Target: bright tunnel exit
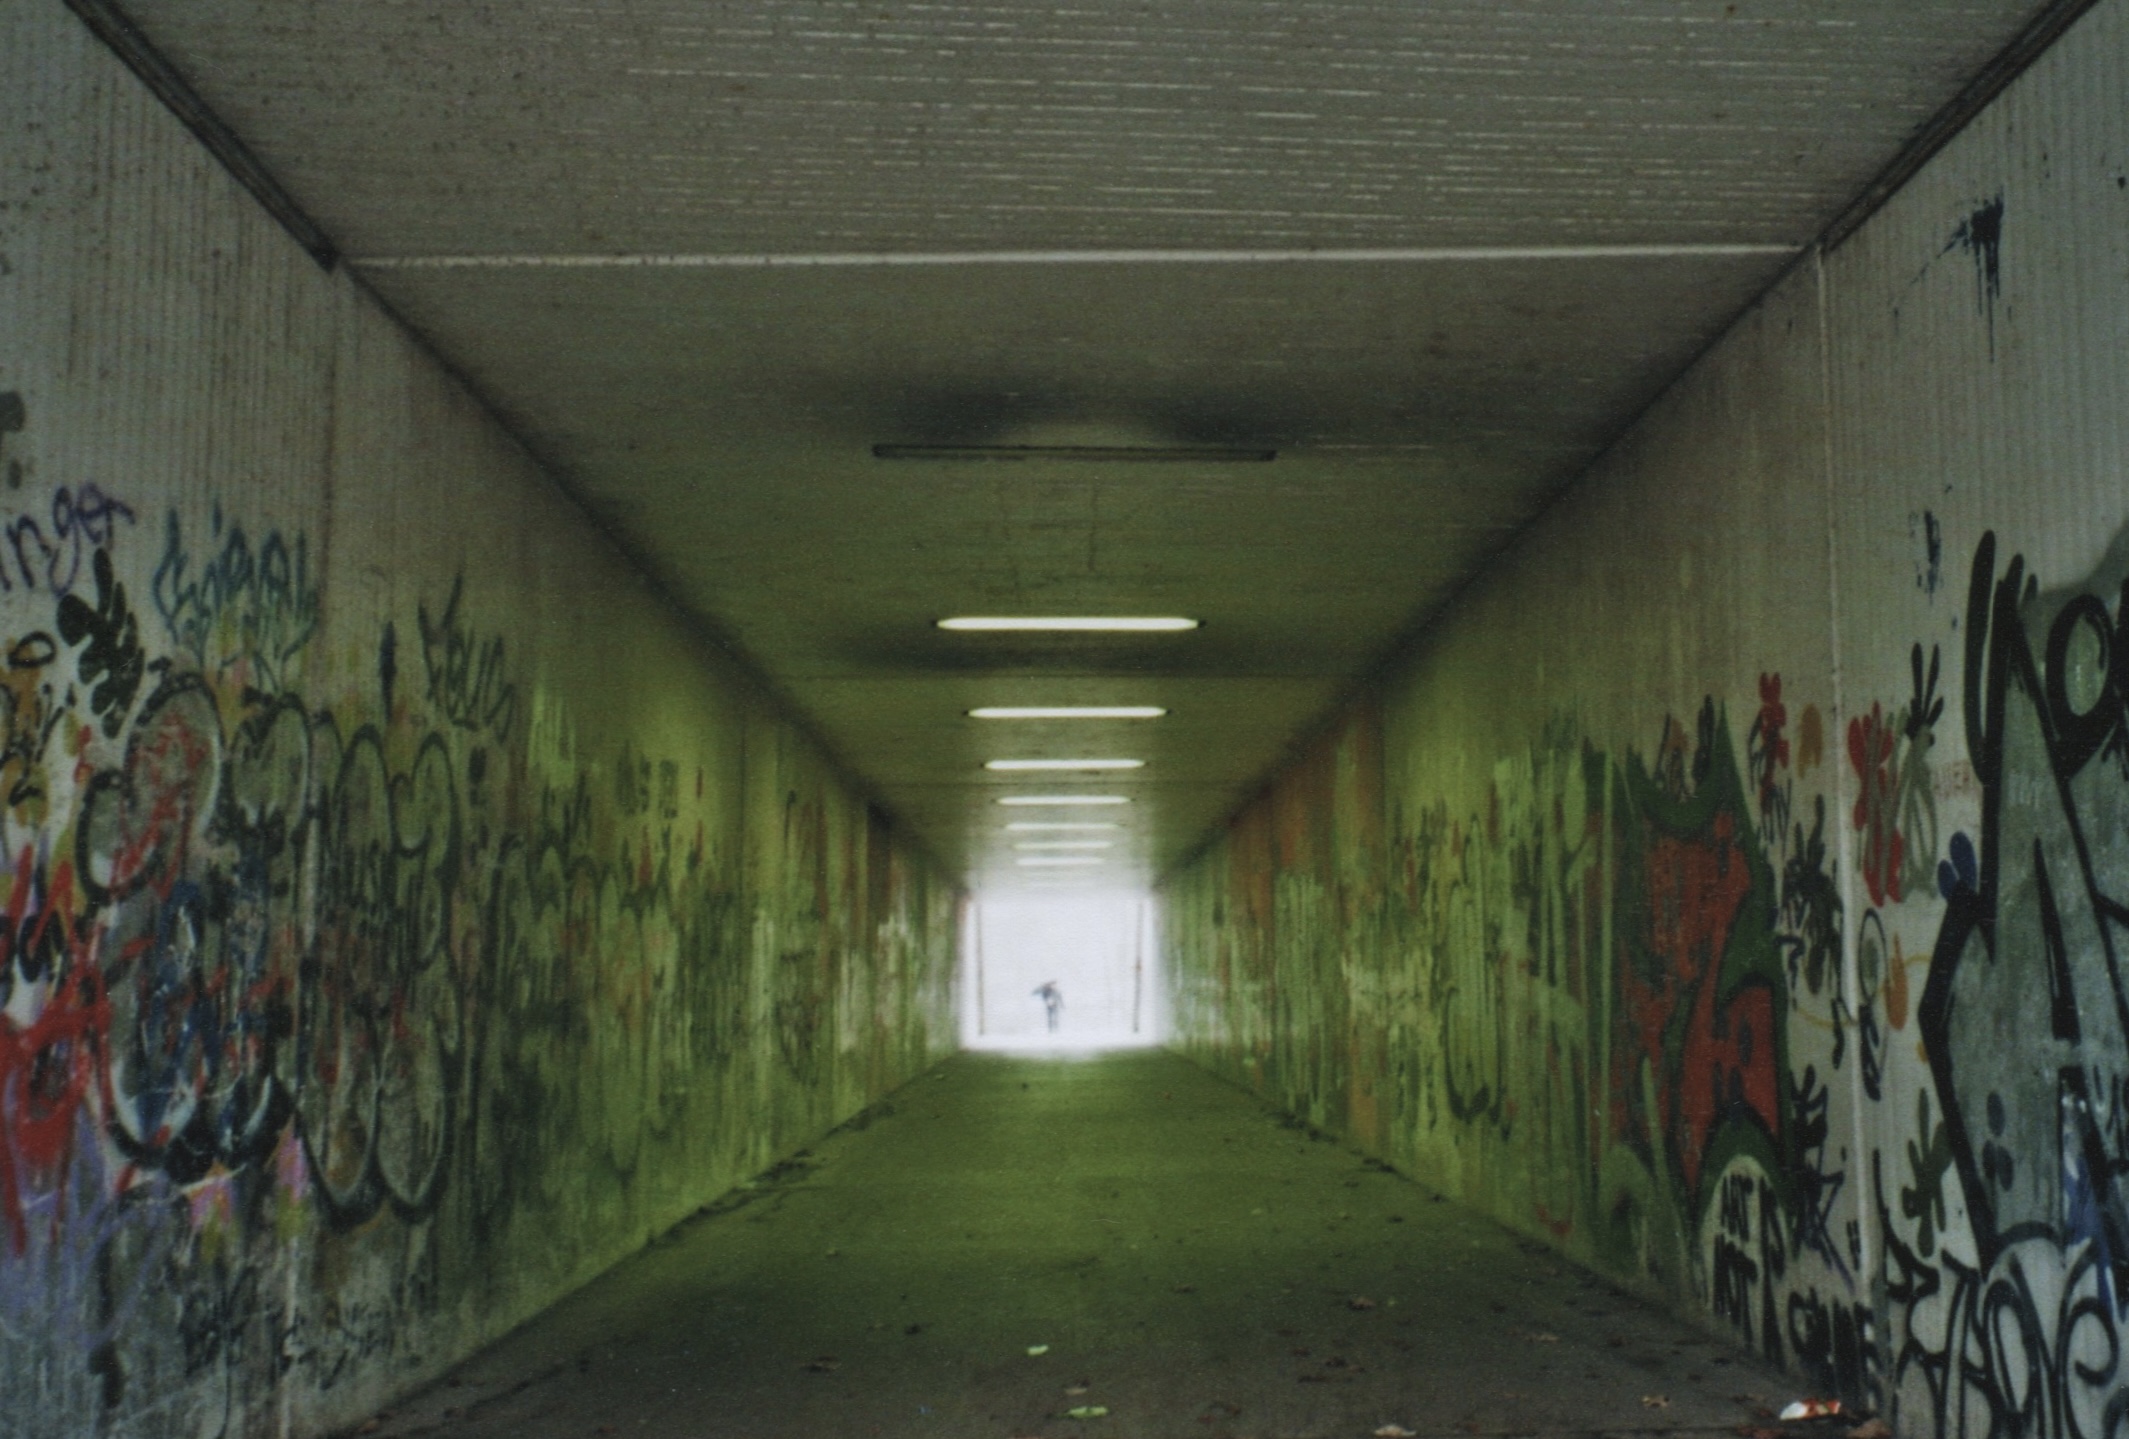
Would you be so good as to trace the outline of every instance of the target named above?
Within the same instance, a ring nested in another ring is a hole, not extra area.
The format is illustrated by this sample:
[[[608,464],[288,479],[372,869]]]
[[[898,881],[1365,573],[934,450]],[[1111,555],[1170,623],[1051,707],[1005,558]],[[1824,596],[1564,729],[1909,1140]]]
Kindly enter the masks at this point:
[[[1094,1050],[1156,1045],[1162,1032],[1155,901],[1142,892],[1110,891],[1048,896],[1021,894],[980,898],[971,910],[965,949],[962,1037],[965,1047]]]

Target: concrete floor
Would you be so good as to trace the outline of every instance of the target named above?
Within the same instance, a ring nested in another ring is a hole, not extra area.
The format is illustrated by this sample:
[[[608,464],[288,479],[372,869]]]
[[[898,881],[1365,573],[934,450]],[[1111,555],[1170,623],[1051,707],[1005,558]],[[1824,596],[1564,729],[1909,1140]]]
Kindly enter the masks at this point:
[[[1361,1436],[1403,1429],[1430,1436],[1724,1432],[1759,1423],[1791,1386],[1748,1356],[1629,1298],[1472,1213],[1332,1143],[1314,1139],[1244,1094],[1166,1053],[1140,1051],[1087,1060],[963,1054],[572,1297],[363,1432],[531,1439],[595,1436],[950,1436],[1133,1439],[1137,1436]]]

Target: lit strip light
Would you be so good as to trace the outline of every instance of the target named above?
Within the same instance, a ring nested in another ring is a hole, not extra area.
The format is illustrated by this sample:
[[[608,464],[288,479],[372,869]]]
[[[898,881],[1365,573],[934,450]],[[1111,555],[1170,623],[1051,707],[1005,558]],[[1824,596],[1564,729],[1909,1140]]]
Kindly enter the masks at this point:
[[[1075,794],[1058,795],[1017,795],[1001,797],[995,802],[1002,806],[1108,806],[1125,805],[1131,802],[1128,797],[1115,795]]]
[[[1022,858],[1015,861],[1017,866],[1025,868],[1052,867],[1076,867],[1097,866],[1105,863],[1104,859],[1093,857],[1067,856],[1035,856]]]
[[[892,461],[1001,462],[1052,461],[1126,463],[1267,463],[1277,459],[1277,449],[1244,447],[932,444],[884,443],[872,445],[871,453],[876,459]]]
[[[1044,822],[1016,821],[1003,826],[1008,832],[1117,831],[1122,827],[1112,822]]]
[[[1138,616],[964,616],[939,619],[936,626],[942,630],[965,632],[1178,632],[1199,628],[1199,621],[1194,618]]]
[[[1156,706],[989,706],[968,710],[969,717],[991,720],[1090,719],[1152,719],[1167,715],[1166,708]]]
[[[985,763],[986,770],[1006,772],[1031,771],[1070,772],[1091,771],[1120,771],[1144,768],[1145,760],[1118,758],[1088,758],[1084,759],[995,759]]]
[[[1042,841],[1018,843],[1014,847],[1016,851],[1028,852],[1041,851],[1092,851],[1105,850],[1113,847],[1113,842],[1105,840],[1083,841]]]

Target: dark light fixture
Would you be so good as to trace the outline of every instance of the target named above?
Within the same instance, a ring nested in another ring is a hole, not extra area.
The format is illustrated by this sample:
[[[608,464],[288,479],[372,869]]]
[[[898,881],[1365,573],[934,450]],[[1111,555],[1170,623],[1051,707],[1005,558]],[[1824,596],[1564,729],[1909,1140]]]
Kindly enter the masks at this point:
[[[916,444],[881,443],[870,447],[876,459],[957,462],[979,461],[1002,462],[1049,461],[1121,463],[1264,463],[1277,459],[1277,449],[1242,447],[1178,446]]]

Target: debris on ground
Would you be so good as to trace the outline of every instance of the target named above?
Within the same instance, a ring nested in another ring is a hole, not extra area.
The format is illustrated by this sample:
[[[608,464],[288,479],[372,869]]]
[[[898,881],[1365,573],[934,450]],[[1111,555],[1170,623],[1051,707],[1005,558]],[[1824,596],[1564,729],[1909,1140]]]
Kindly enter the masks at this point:
[[[1398,1424],[1392,1423],[1380,1426],[1372,1431],[1373,1439],[1417,1439],[1417,1432]]]
[[[1027,1345],[1026,1352],[1029,1357],[1039,1357],[1048,1353],[1051,1345],[1045,1344]]]
[[[1064,1394],[1070,1397],[1077,1397],[1090,1392],[1090,1386],[1087,1381],[1081,1380],[1064,1388]]]
[[[833,1373],[839,1368],[839,1361],[834,1355],[824,1355],[816,1358],[806,1363],[802,1366],[807,1372],[824,1373]]]
[[[1644,1394],[1641,1398],[1641,1403],[1645,1408],[1660,1409],[1666,1409],[1670,1406],[1671,1402],[1667,1396],[1659,1394]]]
[[[1778,1417],[1782,1422],[1793,1422],[1839,1416],[1842,1412],[1841,1400],[1834,1399],[1807,1398],[1790,1403],[1781,1410]]]
[[[1357,1296],[1348,1300],[1346,1306],[1349,1310],[1360,1311],[1365,1311],[1377,1308],[1375,1300],[1362,1296]]]
[[[1066,1417],[1074,1419],[1083,1420],[1104,1417],[1108,1415],[1109,1411],[1106,1406],[1094,1405],[1074,1407],[1066,1411]]]
[[[1558,1335],[1549,1332],[1535,1331],[1529,1335],[1531,1342],[1541,1344],[1558,1344],[1560,1340]]]

